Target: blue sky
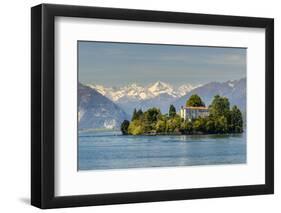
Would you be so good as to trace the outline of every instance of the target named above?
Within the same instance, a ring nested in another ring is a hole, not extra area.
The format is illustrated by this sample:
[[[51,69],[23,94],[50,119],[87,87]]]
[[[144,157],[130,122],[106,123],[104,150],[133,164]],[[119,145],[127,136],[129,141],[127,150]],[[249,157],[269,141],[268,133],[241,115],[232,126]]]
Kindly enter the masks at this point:
[[[166,82],[176,86],[189,83],[193,85],[207,83],[213,81],[217,81],[221,82],[225,81],[238,79],[246,77],[246,48],[231,48],[209,47],[194,46],[164,45],[126,43],[80,41],[78,43],[78,65],[79,81],[86,84],[91,83],[109,86],[120,86],[129,84],[134,82],[142,85],[146,85],[158,81]]]

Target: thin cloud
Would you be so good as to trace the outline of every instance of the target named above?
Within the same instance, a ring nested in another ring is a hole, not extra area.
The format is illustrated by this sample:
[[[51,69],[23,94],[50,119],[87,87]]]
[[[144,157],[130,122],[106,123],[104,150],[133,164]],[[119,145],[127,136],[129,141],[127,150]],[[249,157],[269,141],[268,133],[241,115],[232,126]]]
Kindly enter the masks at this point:
[[[199,47],[193,46],[159,45],[137,44],[100,42],[82,42],[78,44],[79,50],[79,81],[86,83],[97,83],[109,85],[117,85],[137,81],[141,84],[160,80],[167,81],[174,85],[186,83],[200,83],[214,81],[221,81],[238,79],[246,76],[246,49],[238,48]]]
[[[246,59],[245,55],[237,54],[227,54],[223,55],[214,55],[208,56],[208,57],[205,62],[209,64],[220,65],[245,65],[246,63]]]

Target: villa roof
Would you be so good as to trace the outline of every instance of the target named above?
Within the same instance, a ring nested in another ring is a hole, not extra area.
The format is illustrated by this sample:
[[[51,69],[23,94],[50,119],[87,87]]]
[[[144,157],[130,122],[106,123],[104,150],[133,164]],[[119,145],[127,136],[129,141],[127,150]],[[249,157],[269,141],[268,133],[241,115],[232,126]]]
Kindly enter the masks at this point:
[[[183,107],[181,108],[188,109],[197,109],[208,110],[208,107],[204,107],[200,106],[201,107]]]

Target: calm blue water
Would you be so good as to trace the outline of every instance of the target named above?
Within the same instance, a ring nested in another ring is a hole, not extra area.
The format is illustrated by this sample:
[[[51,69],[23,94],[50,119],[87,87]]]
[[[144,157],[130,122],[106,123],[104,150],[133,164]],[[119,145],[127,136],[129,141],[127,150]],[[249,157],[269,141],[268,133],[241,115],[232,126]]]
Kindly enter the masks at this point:
[[[95,170],[136,168],[159,167],[189,166],[200,165],[233,164],[237,164],[246,163],[246,134],[226,135],[168,136],[124,136],[119,132],[79,132],[78,155],[78,160],[79,170]]]

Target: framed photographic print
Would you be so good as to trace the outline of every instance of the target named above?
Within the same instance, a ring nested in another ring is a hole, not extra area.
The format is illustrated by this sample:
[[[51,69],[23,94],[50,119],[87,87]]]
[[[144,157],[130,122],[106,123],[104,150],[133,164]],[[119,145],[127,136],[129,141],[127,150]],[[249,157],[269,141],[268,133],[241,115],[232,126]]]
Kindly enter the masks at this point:
[[[31,21],[32,57],[31,70],[32,81],[31,200],[32,205],[42,208],[50,208],[177,200],[265,194],[273,194],[274,187],[274,20],[269,18],[244,17],[186,13],[43,4],[31,8]]]

